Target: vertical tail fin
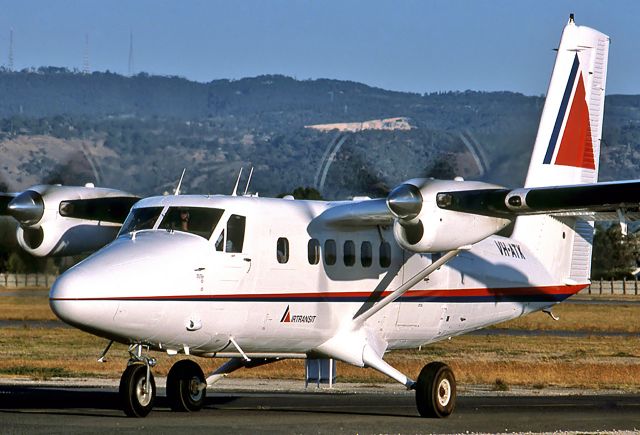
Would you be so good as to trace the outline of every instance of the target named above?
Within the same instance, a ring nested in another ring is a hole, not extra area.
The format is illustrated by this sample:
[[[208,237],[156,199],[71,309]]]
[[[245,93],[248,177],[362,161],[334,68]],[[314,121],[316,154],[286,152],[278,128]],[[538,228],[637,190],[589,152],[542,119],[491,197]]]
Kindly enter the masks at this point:
[[[563,31],[543,110],[526,180],[525,187],[534,187],[591,183],[597,182],[598,175],[609,43],[609,37],[591,28],[576,25],[572,16]],[[546,266],[555,281],[586,283],[590,279],[593,224],[572,218],[560,220],[547,216],[518,217],[512,237],[527,245]]]
[[[526,180],[525,187],[590,183],[597,182],[602,126],[609,41],[609,37],[591,28],[576,25],[571,17],[563,32],[542,115]]]

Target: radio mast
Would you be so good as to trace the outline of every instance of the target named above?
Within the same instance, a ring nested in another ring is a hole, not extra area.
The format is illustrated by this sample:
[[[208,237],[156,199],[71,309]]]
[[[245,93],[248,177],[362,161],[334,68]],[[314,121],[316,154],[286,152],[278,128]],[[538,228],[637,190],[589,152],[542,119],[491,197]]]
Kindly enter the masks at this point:
[[[83,67],[82,72],[85,74],[89,74],[90,72],[89,57],[89,37],[88,33],[85,33],[85,43],[83,61]]]
[[[9,44],[8,67],[9,71],[13,71],[14,65],[13,44],[13,28],[10,28],[9,43]]]
[[[130,77],[134,75],[134,65],[133,44],[133,35],[131,30],[130,33],[130,44],[129,48],[128,69],[128,74]]]

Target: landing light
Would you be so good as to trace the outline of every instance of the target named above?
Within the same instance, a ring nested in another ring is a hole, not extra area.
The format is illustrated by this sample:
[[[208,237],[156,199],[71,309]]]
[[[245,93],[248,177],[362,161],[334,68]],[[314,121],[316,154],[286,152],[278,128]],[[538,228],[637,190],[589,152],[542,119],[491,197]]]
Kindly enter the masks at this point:
[[[451,206],[453,201],[453,198],[451,194],[447,193],[438,193],[436,197],[436,202],[439,208],[446,208]]]
[[[508,203],[509,205],[514,207],[518,207],[522,206],[522,199],[521,197],[516,195],[517,196],[513,196],[508,199]]]

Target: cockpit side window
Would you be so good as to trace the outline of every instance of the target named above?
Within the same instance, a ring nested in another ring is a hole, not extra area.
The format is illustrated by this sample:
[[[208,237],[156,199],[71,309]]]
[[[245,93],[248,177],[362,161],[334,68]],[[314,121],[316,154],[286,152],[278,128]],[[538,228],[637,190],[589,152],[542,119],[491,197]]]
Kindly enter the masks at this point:
[[[170,207],[167,211],[162,221],[159,226],[160,229],[172,230],[186,232],[200,236],[208,240],[211,236],[222,215],[224,210],[215,208],[197,207]]]
[[[147,229],[152,229],[159,217],[163,207],[146,207],[144,208],[135,208],[131,210],[120,231],[119,235],[130,233],[136,231]]]
[[[216,251],[223,252],[224,242],[225,231],[223,230],[219,236],[215,244]]]
[[[241,253],[243,248],[244,235],[245,233],[246,218],[243,216],[232,214],[227,223],[227,239],[225,249],[226,252]]]

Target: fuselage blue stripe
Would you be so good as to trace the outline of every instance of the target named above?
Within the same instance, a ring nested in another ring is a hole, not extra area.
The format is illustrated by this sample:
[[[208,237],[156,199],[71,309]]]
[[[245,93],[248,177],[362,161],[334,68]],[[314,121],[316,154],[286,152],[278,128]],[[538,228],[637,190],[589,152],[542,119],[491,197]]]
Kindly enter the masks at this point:
[[[546,164],[550,164],[556,147],[561,127],[564,120],[566,111],[573,88],[579,65],[578,55],[576,53],[571,71],[563,97],[561,104],[551,137],[546,154],[545,155],[543,163]]]

